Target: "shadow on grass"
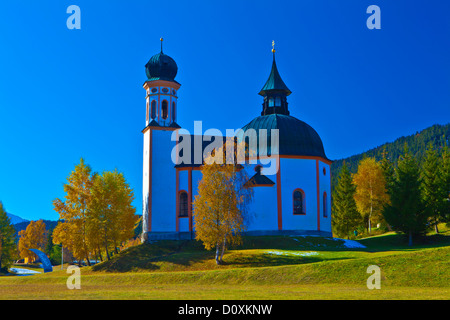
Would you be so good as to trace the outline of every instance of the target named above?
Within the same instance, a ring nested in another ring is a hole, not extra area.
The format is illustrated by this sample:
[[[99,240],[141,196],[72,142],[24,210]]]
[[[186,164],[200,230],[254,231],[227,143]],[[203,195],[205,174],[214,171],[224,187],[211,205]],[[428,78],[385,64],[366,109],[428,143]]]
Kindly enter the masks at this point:
[[[216,266],[214,258],[214,251],[206,251],[200,241],[171,241],[167,240],[143,244],[129,248],[114,256],[111,260],[100,263],[92,267],[92,271],[115,272],[146,271],[172,271],[203,270],[227,267],[263,267],[311,263],[333,259],[316,256],[301,256],[296,253],[300,251],[338,250],[340,242],[312,236],[308,241],[300,242],[291,237],[281,236],[253,237],[244,237],[242,245],[230,249],[224,257],[224,265]],[[266,249],[274,251],[280,250],[284,251],[277,254],[272,254],[262,251],[253,251],[242,252],[242,250],[263,250]],[[318,245],[328,244],[327,248],[308,245],[309,241],[313,241]]]
[[[181,265],[187,267],[194,262],[211,259],[212,253],[205,250],[201,252],[197,249],[193,241],[157,241],[159,242],[141,244],[127,249],[114,256],[111,260],[105,261],[92,267],[92,271],[115,272],[125,272],[141,270],[154,271],[161,269],[161,264],[165,263],[169,263]]]

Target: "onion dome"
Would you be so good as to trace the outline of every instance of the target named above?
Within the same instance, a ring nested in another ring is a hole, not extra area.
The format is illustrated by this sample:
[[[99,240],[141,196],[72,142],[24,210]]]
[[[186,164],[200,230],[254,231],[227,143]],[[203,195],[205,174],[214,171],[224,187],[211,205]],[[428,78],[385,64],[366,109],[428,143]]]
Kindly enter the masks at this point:
[[[176,62],[169,56],[163,53],[162,43],[163,45],[163,40],[161,37],[161,52],[151,57],[147,64],[145,65],[146,73],[148,81],[157,80],[161,80],[174,81],[177,74],[178,68]]]
[[[145,65],[146,73],[147,77],[149,81],[154,80],[163,80],[174,81],[177,74],[178,68],[176,63],[171,57],[161,52],[150,58],[149,62]]]

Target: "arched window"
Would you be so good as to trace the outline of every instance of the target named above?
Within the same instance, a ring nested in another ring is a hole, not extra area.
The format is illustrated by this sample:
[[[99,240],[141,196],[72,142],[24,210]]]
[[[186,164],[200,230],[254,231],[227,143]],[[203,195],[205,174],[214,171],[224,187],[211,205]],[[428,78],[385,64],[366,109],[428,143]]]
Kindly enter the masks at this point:
[[[179,194],[179,217],[187,217],[188,215],[188,195],[185,191],[181,191]]]
[[[323,194],[323,217],[325,217],[326,219],[327,215],[327,194],[325,191]]]
[[[295,189],[293,193],[293,214],[299,215],[300,214],[306,214],[305,205],[305,195],[302,189]]]
[[[176,118],[176,106],[175,102],[172,102],[172,122],[175,122]]]
[[[161,106],[161,113],[162,119],[166,120],[168,117],[168,104],[167,100],[163,100]]]
[[[151,105],[151,118],[154,119],[156,118],[157,109],[156,104],[156,100],[152,100]]]

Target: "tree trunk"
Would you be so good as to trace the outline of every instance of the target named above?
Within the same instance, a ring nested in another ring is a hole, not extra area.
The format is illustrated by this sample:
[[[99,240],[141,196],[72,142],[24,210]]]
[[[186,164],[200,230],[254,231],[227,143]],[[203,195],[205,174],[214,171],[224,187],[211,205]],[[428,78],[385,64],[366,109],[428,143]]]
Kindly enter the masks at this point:
[[[105,248],[106,256],[107,256],[107,260],[110,260],[110,257],[108,249],[107,241],[105,240],[104,244]]]
[[[222,250],[220,257],[220,263],[223,264],[223,257],[226,247],[226,236],[223,241]]]
[[[107,245],[105,245],[105,249],[107,258],[107,260],[110,260],[110,257]]]
[[[221,264],[219,255],[220,253],[220,246],[218,242],[216,245],[216,254],[215,256],[216,264],[219,265]]]
[[[2,264],[3,248],[3,243],[2,234],[0,234],[0,271],[2,268]]]
[[[434,226],[435,226],[435,233],[438,234],[439,234],[438,226],[438,222],[436,222]]]
[[[107,259],[108,260],[110,260],[110,257],[108,249],[108,244],[107,231],[105,226],[104,228],[104,243]]]

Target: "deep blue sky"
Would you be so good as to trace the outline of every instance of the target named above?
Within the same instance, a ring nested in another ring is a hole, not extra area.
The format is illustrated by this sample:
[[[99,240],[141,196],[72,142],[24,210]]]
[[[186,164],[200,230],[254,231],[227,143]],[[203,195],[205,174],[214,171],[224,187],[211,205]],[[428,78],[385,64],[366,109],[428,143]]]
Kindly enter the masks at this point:
[[[137,212],[141,212],[143,128],[145,124],[145,94],[142,84],[146,80],[144,66],[151,56],[159,52],[160,36],[164,37],[164,52],[174,58],[179,68],[176,80],[183,85],[179,91],[178,124],[192,131],[194,120],[203,120],[203,128],[238,129],[260,114],[262,99],[258,94],[269,74],[272,60],[271,43],[275,39],[277,63],[281,76],[293,93],[288,100],[291,114],[311,125],[321,136],[329,159],[346,157],[394,140],[399,136],[412,134],[436,123],[448,123],[450,119],[450,1],[313,0],[301,1],[132,1],[54,1],[2,1],[0,8],[0,198],[8,211],[27,219],[58,219],[51,200],[64,196],[63,183],[81,156],[97,171],[117,169],[124,173],[135,193]],[[66,8],[73,3],[81,8],[81,30],[68,30]],[[381,7],[381,30],[368,30],[366,8],[373,4]]]

